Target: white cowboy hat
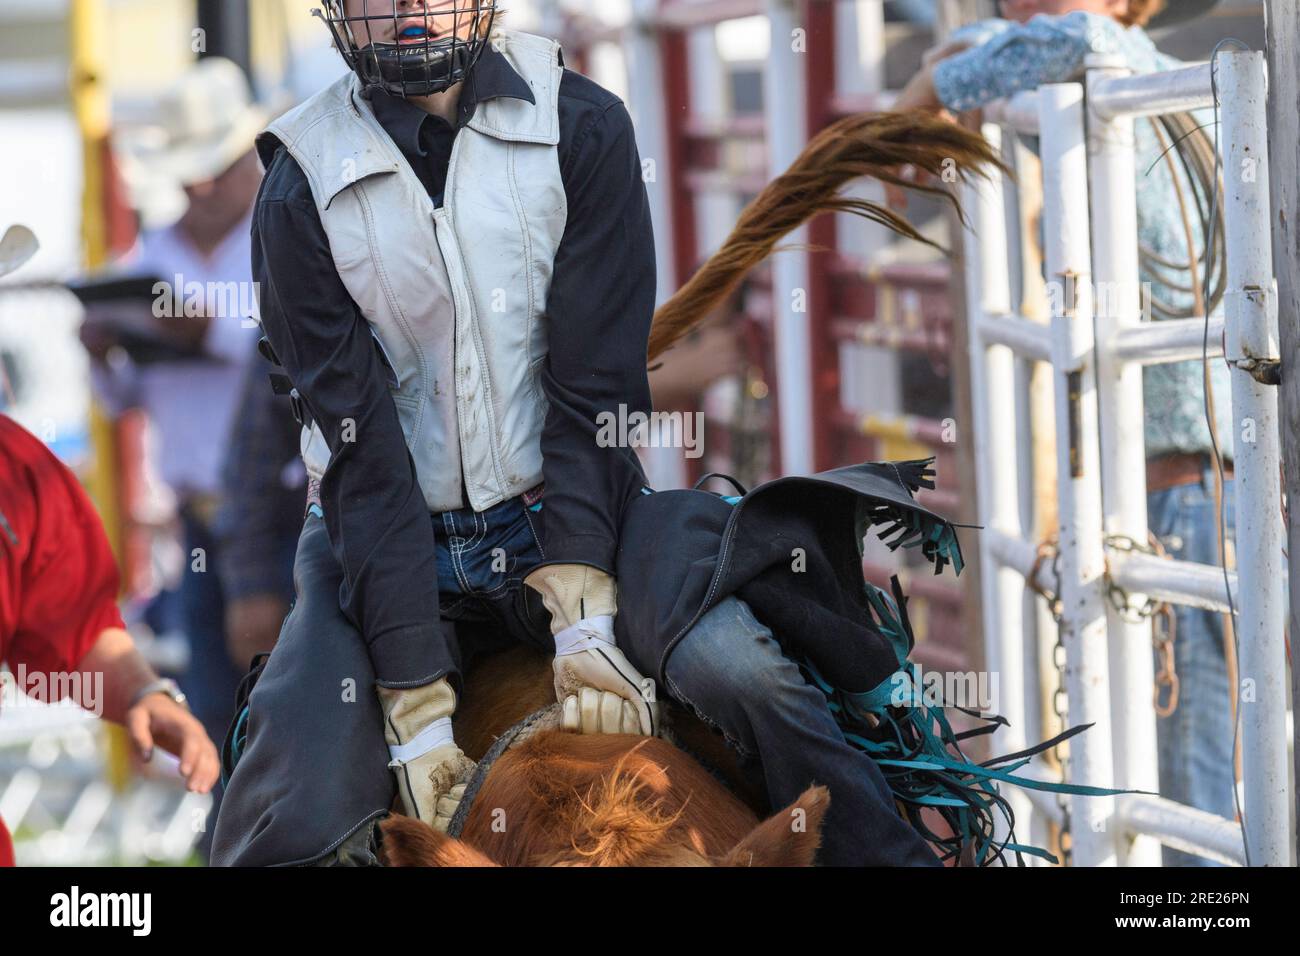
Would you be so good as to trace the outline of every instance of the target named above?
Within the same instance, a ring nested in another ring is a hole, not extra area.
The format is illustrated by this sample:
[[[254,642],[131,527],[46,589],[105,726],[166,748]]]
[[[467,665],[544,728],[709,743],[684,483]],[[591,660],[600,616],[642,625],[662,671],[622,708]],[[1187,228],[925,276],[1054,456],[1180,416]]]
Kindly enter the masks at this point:
[[[33,257],[38,250],[39,244],[34,234],[26,226],[14,225],[9,228],[0,239],[0,278],[15,271]]]
[[[182,185],[210,180],[222,173],[253,148],[256,136],[269,122],[269,115],[253,101],[248,81],[241,68],[229,59],[208,56],[189,69],[159,98],[156,108],[156,120],[137,141],[136,157],[151,173],[168,177]]]

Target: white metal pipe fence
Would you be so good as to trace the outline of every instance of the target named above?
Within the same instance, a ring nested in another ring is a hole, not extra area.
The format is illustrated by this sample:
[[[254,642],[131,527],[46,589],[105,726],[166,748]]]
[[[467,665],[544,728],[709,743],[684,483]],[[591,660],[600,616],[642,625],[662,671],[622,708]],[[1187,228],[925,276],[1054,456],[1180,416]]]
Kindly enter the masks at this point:
[[[1105,503],[1104,540],[1147,543],[1148,525],[1145,481],[1133,479],[1145,470],[1143,368],[1109,346],[1123,331],[1141,326],[1141,315],[1134,118],[1128,113],[1105,119],[1097,111],[1096,87],[1108,78],[1129,75],[1122,59],[1095,58],[1088,73],[1088,179],[1093,236],[1107,236],[1107,241],[1094,243],[1094,287],[1103,290],[1096,316],[1096,336],[1105,346],[1096,350],[1098,402],[1102,425],[1101,493]],[[1158,792],[1157,765],[1149,758],[1156,750],[1156,718],[1150,700],[1156,674],[1150,648],[1151,620],[1126,613],[1130,604],[1142,608],[1147,596],[1126,592],[1124,608],[1112,600],[1106,603],[1113,727],[1124,731],[1115,735],[1115,784],[1120,787]],[[1149,837],[1138,837],[1131,846],[1122,840],[1118,848],[1122,861],[1132,865],[1159,865],[1160,845]]]
[[[1243,825],[1155,796],[1021,800],[1015,806],[1067,827],[1074,864],[1155,864],[1161,843],[1226,862],[1284,865],[1290,862],[1282,552],[1276,390],[1268,374],[1278,365],[1277,312],[1270,243],[1265,62],[1260,53],[1223,53],[1211,64],[1136,77],[1108,58],[1091,58],[1085,82],[1048,85],[985,109],[985,134],[998,144],[1003,129],[1039,137],[1043,173],[1043,238],[1051,320],[1046,327],[1014,313],[1006,277],[1013,272],[1006,232],[1007,200],[1000,177],[966,187],[971,226],[966,261],[980,509],[984,616],[989,667],[1000,671],[1008,719],[1023,718],[1027,700],[1057,691],[1022,669],[1035,635],[1023,614],[1026,585],[1057,596],[1068,723],[1095,725],[1070,741],[1065,779],[1096,786],[1158,791],[1150,622],[1125,611],[1150,599],[1220,611],[1235,610],[1243,687],[1240,726],[1244,784]],[[1221,218],[1226,238],[1226,319],[1209,318],[1210,355],[1225,355],[1219,336],[1226,328],[1226,356],[1232,370],[1237,563],[1236,572],[1148,554],[1142,367],[1201,357],[1207,319],[1141,322],[1133,119],[1213,106],[1217,78],[1224,185]],[[1018,359],[1050,364],[1055,385],[1059,533],[1050,565],[1022,530],[1017,450],[1030,440],[1017,424],[1014,364]],[[1005,743],[1023,746],[1023,730]]]

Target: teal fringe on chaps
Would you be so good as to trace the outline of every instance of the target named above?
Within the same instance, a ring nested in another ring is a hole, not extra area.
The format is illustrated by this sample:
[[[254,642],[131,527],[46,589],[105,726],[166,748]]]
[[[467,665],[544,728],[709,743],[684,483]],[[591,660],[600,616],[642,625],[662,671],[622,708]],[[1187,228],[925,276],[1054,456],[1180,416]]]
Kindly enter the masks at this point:
[[[877,761],[907,819],[939,852],[942,860],[962,859],[966,850],[977,865],[1007,864],[1007,853],[1015,854],[1018,865],[1024,865],[1023,853],[1058,862],[1047,849],[1015,842],[1015,818],[1008,800],[999,792],[999,783],[1070,795],[1103,796],[1137,792],[1041,781],[1015,774],[1034,757],[1092,726],[1083,724],[1026,750],[975,763],[962,753],[962,741],[992,733],[1007,720],[963,707],[953,708],[985,724],[957,734],[950,725],[946,702],[935,706],[920,685],[917,665],[908,660],[915,642],[898,578],[892,578],[892,595],[864,581],[876,627],[889,639],[898,657],[898,670],[869,693],[847,693],[829,684],[807,658],[799,662],[806,675],[827,695],[829,707],[847,740]],[[874,530],[890,549],[918,547],[939,574],[950,563],[959,575],[964,563],[953,524],[901,506],[861,504],[854,528],[861,558],[864,535]],[[914,495],[921,487],[933,489],[933,459],[891,463],[900,480]],[[922,813],[929,809],[941,817],[952,834],[935,833]],[[1005,837],[999,842],[996,829],[999,814],[1005,821]]]

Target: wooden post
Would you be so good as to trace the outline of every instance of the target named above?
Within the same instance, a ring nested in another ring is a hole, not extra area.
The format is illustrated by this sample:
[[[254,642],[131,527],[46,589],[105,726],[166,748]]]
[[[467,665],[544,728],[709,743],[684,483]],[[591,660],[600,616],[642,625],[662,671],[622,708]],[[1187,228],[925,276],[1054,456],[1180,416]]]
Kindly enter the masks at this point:
[[[1284,489],[1291,514],[1300,504],[1300,370],[1295,361],[1300,352],[1300,127],[1295,106],[1300,100],[1300,6],[1293,0],[1266,0],[1267,55],[1269,74],[1269,98],[1270,178],[1274,220],[1273,237],[1274,268],[1277,278],[1282,378],[1279,397],[1282,456],[1285,476]],[[1289,633],[1292,640],[1300,633],[1300,527],[1289,519],[1287,533],[1289,564]],[[1292,656],[1292,702],[1300,701],[1300,673]],[[1300,763],[1292,792],[1300,811]]]

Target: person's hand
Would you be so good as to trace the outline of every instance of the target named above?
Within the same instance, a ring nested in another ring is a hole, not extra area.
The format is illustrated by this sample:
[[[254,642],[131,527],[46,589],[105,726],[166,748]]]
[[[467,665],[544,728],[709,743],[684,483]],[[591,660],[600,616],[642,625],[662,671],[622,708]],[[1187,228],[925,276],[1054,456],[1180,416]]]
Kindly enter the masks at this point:
[[[288,604],[277,594],[260,594],[237,599],[227,603],[225,619],[226,644],[228,655],[238,668],[246,668],[255,656],[272,650],[277,640],[288,611]]]
[[[642,677],[617,647],[612,626],[618,608],[615,578],[598,568],[579,564],[557,564],[540,567],[525,577],[525,585],[539,591],[551,616],[551,627],[557,648],[553,663],[556,698],[562,707],[562,724],[565,729],[585,733],[626,733],[654,735],[659,725],[654,680]]]
[[[555,693],[562,706],[562,726],[567,730],[585,733],[613,733],[655,735],[658,729],[658,709],[654,679],[642,677],[618,648],[614,640],[612,614],[580,621],[556,636],[556,655],[553,661]]]
[[[212,321],[208,316],[157,316],[146,307],[130,302],[101,302],[86,305],[79,336],[83,345],[94,359],[102,359],[112,347],[127,341],[152,342],[186,353],[201,353]]]
[[[943,105],[939,100],[934,86],[933,67],[924,65],[908,82],[897,95],[890,105],[890,111],[901,112],[918,109],[932,111],[942,110]]]
[[[189,791],[208,794],[217,781],[220,767],[217,749],[198,720],[183,707],[164,694],[152,692],[126,711],[123,723],[140,758],[147,763],[151,759],[155,745],[179,758],[179,768]]]

